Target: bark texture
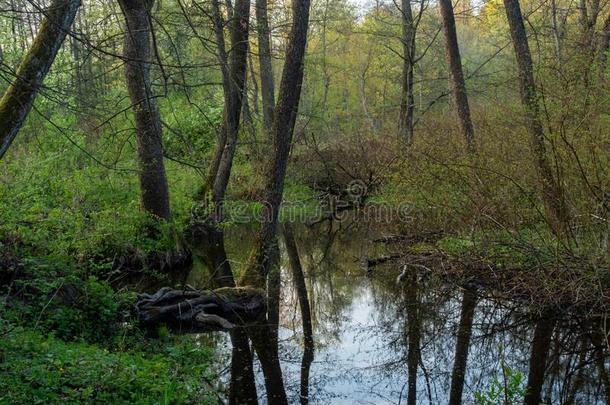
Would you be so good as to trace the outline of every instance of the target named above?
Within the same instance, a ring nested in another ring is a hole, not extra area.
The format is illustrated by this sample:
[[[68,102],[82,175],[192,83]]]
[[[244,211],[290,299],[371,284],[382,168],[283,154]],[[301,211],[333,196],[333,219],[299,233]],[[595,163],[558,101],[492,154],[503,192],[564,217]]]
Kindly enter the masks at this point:
[[[78,9],[81,4],[80,0],[53,0],[45,13],[46,17],[43,21],[31,47],[20,64],[16,74],[16,79],[9,87],[0,100],[0,160],[2,158],[17,135],[31,109],[37,94],[69,30],[73,23]]]
[[[563,188],[554,175],[546,153],[543,127],[539,115],[539,108],[531,55],[520,6],[518,0],[504,0],[505,7],[511,33],[514,50],[518,66],[521,98],[525,113],[526,124],[529,131],[539,179],[542,190],[542,194],[547,220],[553,231],[558,236],[564,234],[568,229],[569,215],[564,196]]]
[[[155,0],[118,0],[125,18],[126,28],[124,48],[125,72],[127,86],[136,124],[137,148],[140,168],[139,175],[141,194],[141,205],[146,212],[164,220],[169,220],[171,216],[168,185],[165,171],[162,138],[162,130],[158,106],[151,86],[150,71],[152,56],[152,47],[151,34],[152,30],[150,13]]]
[[[474,130],[471,117],[466,87],[462,67],[453,8],[451,0],[439,0],[439,5],[443,24],[443,28],[445,39],[445,45],[446,57],[449,68],[451,86],[455,104],[459,118],[461,130],[466,141],[467,145],[469,151],[474,151]]]

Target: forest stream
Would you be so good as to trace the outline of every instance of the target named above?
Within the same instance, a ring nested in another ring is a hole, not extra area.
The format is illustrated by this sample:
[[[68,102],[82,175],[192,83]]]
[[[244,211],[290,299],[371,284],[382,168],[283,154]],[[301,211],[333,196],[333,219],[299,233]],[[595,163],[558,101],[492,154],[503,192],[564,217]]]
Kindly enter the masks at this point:
[[[385,264],[368,273],[362,269],[362,258],[376,255],[387,249],[374,240],[384,234],[364,224],[330,228],[326,224],[314,227],[298,226],[295,231],[299,257],[306,283],[313,327],[314,359],[310,363],[304,351],[304,333],[299,308],[299,292],[295,285],[284,237],[280,242],[282,280],[279,331],[279,355],[289,403],[298,403],[304,383],[310,392],[301,401],[317,404],[406,404],[410,380],[416,381],[415,392],[417,403],[448,404],[453,380],[464,374],[463,395],[464,403],[515,403],[525,396],[529,363],[537,364],[546,357],[546,377],[540,392],[544,403],[605,403],[606,394],[602,380],[608,376],[599,372],[599,365],[607,362],[597,349],[602,343],[594,332],[604,314],[576,317],[554,313],[547,318],[534,315],[534,309],[496,292],[464,287],[443,279],[434,269],[418,271],[417,276],[397,279],[405,267],[399,260]],[[217,349],[220,399],[226,401],[230,386],[231,342],[227,334],[211,333],[196,337]],[[248,227],[237,227],[227,233],[227,252],[236,270],[247,261],[248,245],[256,233]],[[189,283],[199,288],[206,288],[208,273],[196,259]],[[263,372],[258,361],[254,360],[258,402],[267,402]],[[457,352],[460,359],[468,358],[463,370],[453,364]],[[552,332],[551,338],[544,341],[545,329]],[[417,365],[415,378],[408,376],[414,369],[414,361]]]
[[[581,405],[610,403],[610,1],[590,0],[317,0],[0,0],[0,404],[218,405],[368,404]]]

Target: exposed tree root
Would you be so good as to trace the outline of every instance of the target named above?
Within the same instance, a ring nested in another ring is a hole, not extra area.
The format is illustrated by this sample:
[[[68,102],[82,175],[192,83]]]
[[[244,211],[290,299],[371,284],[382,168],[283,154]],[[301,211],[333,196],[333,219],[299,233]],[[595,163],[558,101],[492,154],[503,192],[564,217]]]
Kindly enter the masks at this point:
[[[264,291],[248,288],[224,288],[212,291],[200,291],[192,289],[184,290],[173,290],[166,287],[153,294],[142,294],[135,306],[138,319],[142,324],[151,329],[161,326],[166,326],[175,333],[196,333],[212,331],[228,331],[240,326],[255,323],[266,311],[266,303]]]

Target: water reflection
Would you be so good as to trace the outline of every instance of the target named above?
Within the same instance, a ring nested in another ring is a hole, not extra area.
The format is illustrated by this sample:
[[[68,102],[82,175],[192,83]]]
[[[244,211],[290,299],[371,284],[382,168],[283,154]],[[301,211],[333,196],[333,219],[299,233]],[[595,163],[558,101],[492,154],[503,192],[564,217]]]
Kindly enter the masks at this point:
[[[283,237],[286,254],[288,256],[294,288],[297,296],[300,310],[303,338],[303,355],[301,365],[300,388],[299,397],[301,405],[305,405],[309,403],[309,389],[310,369],[314,359],[314,344],[313,328],[309,295],[301,262],[291,223],[285,223],[283,226]]]
[[[494,389],[497,393],[496,403],[523,403],[584,404],[609,403],[610,390],[607,328],[602,314],[585,318],[536,308],[504,299],[501,294],[453,284],[444,280],[442,271],[428,271],[396,261],[376,268],[368,278],[361,267],[362,258],[383,255],[384,247],[370,241],[383,236],[383,232],[362,225],[339,229],[322,226],[315,228],[294,225],[284,227],[279,243],[279,277],[269,279],[268,291],[271,301],[266,324],[254,329],[235,331],[228,337],[215,336],[220,364],[231,362],[231,375],[222,380],[227,384],[226,402],[234,403],[371,404],[476,403],[476,392],[490,397]],[[230,230],[226,237],[227,256],[234,271],[238,273],[247,261],[254,232],[245,228]],[[199,257],[190,284],[207,287],[211,279],[209,269],[222,263]],[[403,271],[400,282],[395,278]]]

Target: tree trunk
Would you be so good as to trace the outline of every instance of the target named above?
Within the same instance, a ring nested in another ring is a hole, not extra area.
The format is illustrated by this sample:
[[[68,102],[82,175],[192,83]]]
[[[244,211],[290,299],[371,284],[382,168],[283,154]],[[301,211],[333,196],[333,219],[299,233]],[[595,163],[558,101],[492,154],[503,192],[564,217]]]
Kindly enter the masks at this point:
[[[520,90],[522,102],[525,112],[526,123],[531,139],[533,152],[535,157],[539,180],[542,188],[542,196],[545,208],[547,220],[554,233],[558,236],[566,233],[568,226],[569,216],[564,197],[563,187],[554,176],[546,152],[543,127],[539,115],[539,109],[531,55],[520,6],[518,0],[504,0],[505,7],[510,29],[519,71]]]
[[[242,285],[263,287],[274,261],[275,242],[280,205],[282,200],[285,175],[300,97],[303,75],[303,66],[309,21],[310,0],[293,0],[293,21],[286,54],[286,59],[272,128],[273,152],[267,172],[264,205],[261,228],[252,260],[242,279]],[[275,404],[287,404],[279,358],[265,347],[271,338],[268,328],[262,327],[250,330],[250,335],[256,350],[263,369],[269,402]]]
[[[536,323],[534,335],[531,348],[531,354],[530,358],[527,388],[524,400],[524,405],[538,405],[542,402],[541,393],[544,382],[549,350],[556,321],[544,315]]]
[[[74,70],[72,78],[72,86],[76,94],[76,103],[79,109],[80,114],[84,111],[87,104],[84,100],[83,83],[83,76],[81,60],[82,58],[81,45],[75,37],[70,38],[71,51],[73,59],[74,66]]]
[[[227,109],[227,96],[231,91],[231,84],[228,58],[225,44],[224,25],[225,25],[220,8],[219,0],[211,0],[212,12],[212,22],[215,35],[217,50],[217,57],[220,65],[223,87],[223,91],[225,95],[225,112]],[[217,143],[215,151],[209,166],[208,173],[204,186],[204,191],[205,197],[213,192],[214,183],[217,176],[218,171],[227,139],[227,130],[226,121],[223,113],[223,123],[219,131],[217,139]]]
[[[0,158],[1,160],[13,141],[31,109],[37,94],[75,18],[77,10],[80,5],[80,0],[53,0],[51,4],[45,13],[46,17],[40,27],[31,47],[23,59],[15,75],[16,79],[9,87],[0,100]]]
[[[555,53],[559,66],[561,67],[563,63],[562,39],[563,37],[563,25],[564,24],[560,25],[558,17],[558,11],[557,7],[556,0],[551,0],[551,10],[552,24]]]
[[[415,104],[413,91],[414,79],[415,40],[415,30],[410,0],[402,0],[401,8],[402,18],[402,36],[403,50],[402,85],[399,124],[399,129],[400,135],[407,144],[411,144],[413,139],[414,121],[414,110]]]
[[[598,56],[600,65],[599,72],[600,78],[604,78],[606,74],[606,70],[608,55],[610,48],[610,15],[608,15],[604,21],[604,22],[599,43]]]
[[[224,24],[218,0],[212,0],[212,15],[217,47],[218,57],[221,67],[224,96],[224,102],[223,123],[221,127],[215,152],[208,173],[208,177],[204,186],[204,193],[211,193],[218,214],[220,211],[230,177],[234,155],[236,149],[246,81],[249,27],[249,16],[250,0],[238,0],[234,7],[229,7],[229,26],[231,42],[231,54],[227,54],[225,45]],[[220,218],[219,213],[216,219]]]
[[[581,27],[581,40],[582,50],[589,54],[591,56],[593,56],[595,52],[595,29],[600,11],[600,0],[590,0],[590,9],[587,0],[579,0],[579,20]]]
[[[124,51],[126,81],[136,124],[137,146],[140,170],[141,205],[147,213],[168,221],[171,216],[170,209],[169,192],[163,159],[162,130],[158,106],[152,89],[150,77],[150,69],[152,57],[151,24],[150,13],[155,0],[119,0],[126,24]]]
[[[232,10],[229,25],[231,40],[231,50],[229,66],[229,89],[225,89],[224,130],[226,134],[226,141],[224,145],[217,145],[217,150],[223,149],[219,162],[218,169],[214,182],[213,191],[213,198],[217,208],[221,208],[229,181],[234,157],[236,149],[246,80],[249,39],[250,0],[237,0]]]
[[[452,375],[449,405],[460,405],[462,401],[463,390],[469,350],[474,316],[477,300],[476,292],[471,289],[466,289],[463,296],[461,313],[459,327],[457,335],[457,339],[455,357]]]
[[[461,59],[457,37],[455,19],[453,11],[452,0],[439,0],[440,11],[443,22],[443,26],[445,41],[446,58],[449,67],[450,79],[455,105],[457,109],[461,130],[467,143],[468,151],[474,152],[474,130],[471,117],[466,87],[462,68]]]
[[[266,311],[266,301],[262,290],[247,288],[226,287],[211,291],[202,291],[190,289],[174,290],[166,287],[153,294],[141,294],[136,305],[136,312],[142,325],[153,329],[165,325],[176,333],[197,333],[209,331],[229,331],[257,322]]]
[[[584,59],[582,63],[580,71],[584,86],[586,92],[590,87],[591,81],[590,77],[592,68],[595,61],[595,54],[596,50],[595,41],[595,27],[596,27],[600,9],[600,4],[599,0],[592,0],[589,2],[586,0],[580,0],[578,8],[579,10],[579,20],[581,27],[581,38],[579,42],[580,48]],[[588,103],[585,101],[585,107],[588,107]],[[590,8],[587,7],[590,2]]]
[[[273,136],[273,154],[267,167],[265,194],[262,214],[261,229],[252,261],[244,275],[242,284],[263,286],[272,264],[272,256],[277,228],[277,224],[283,193],[285,176],[300,98],[303,76],[303,67],[309,21],[310,0],[293,0],[293,17],[292,28],[289,39],[278,100],[274,113]]]
[[[320,105],[321,107],[321,115],[323,120],[327,120],[327,106],[328,98],[331,82],[331,76],[328,69],[327,58],[328,49],[327,42],[328,13],[329,7],[329,0],[324,0],[324,9],[321,21],[321,59],[321,65],[324,83],[323,97]],[[345,97],[348,89],[344,89],[344,103],[347,108],[347,97]]]
[[[270,30],[268,16],[268,7],[267,0],[256,0],[256,12],[260,68],[261,86],[263,109],[263,117],[264,127],[266,131],[270,132],[272,128],[275,105],[275,87],[273,74],[271,48],[271,43]]]

